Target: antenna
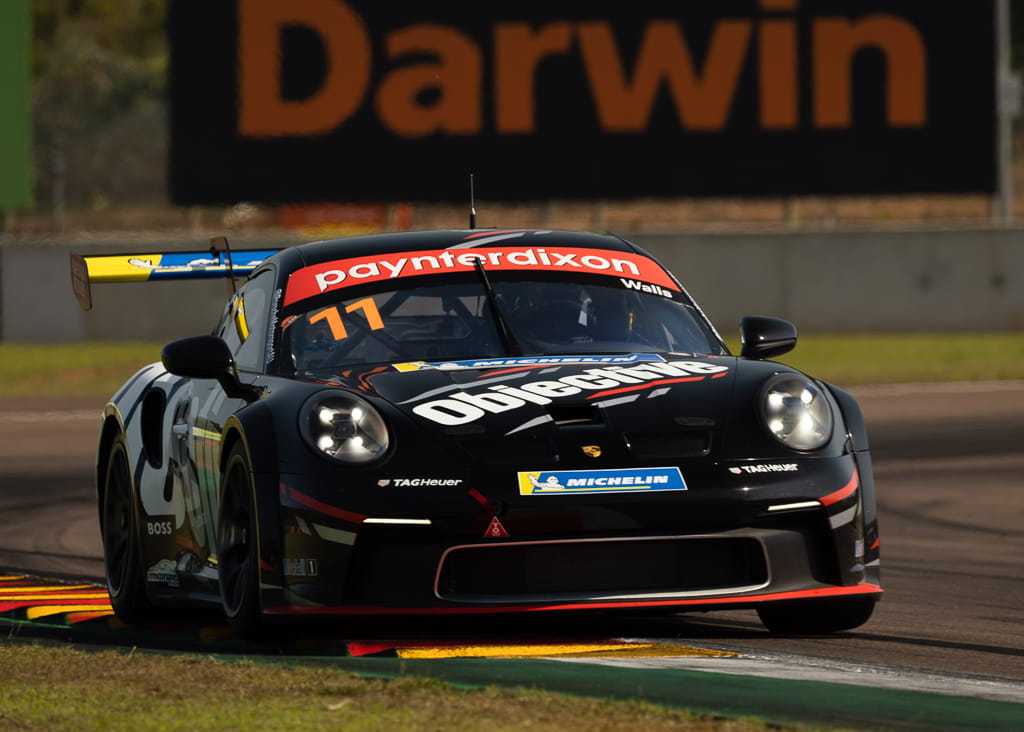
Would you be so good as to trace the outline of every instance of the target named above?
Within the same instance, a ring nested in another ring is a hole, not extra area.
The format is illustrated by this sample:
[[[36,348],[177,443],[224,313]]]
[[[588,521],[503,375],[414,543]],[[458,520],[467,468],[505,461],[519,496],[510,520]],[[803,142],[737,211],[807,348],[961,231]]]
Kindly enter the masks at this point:
[[[231,295],[235,295],[236,287],[233,270],[233,265],[230,248],[227,238],[222,236],[210,238],[210,252],[211,258],[215,258],[219,261],[224,261],[227,267],[228,290]],[[225,259],[220,258],[220,252],[225,252]]]
[[[470,208],[469,229],[476,229],[476,217],[474,191],[474,174],[470,172]]]

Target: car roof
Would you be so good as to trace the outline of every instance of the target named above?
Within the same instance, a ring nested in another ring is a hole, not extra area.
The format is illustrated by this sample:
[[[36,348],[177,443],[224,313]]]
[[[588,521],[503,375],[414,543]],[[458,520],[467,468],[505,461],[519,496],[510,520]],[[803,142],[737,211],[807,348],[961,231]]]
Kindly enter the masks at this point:
[[[288,250],[301,255],[301,267],[342,259],[389,253],[483,246],[491,247],[552,246],[591,248],[645,254],[633,245],[616,236],[577,232],[540,229],[463,229],[390,233],[359,236],[313,242],[292,247]]]

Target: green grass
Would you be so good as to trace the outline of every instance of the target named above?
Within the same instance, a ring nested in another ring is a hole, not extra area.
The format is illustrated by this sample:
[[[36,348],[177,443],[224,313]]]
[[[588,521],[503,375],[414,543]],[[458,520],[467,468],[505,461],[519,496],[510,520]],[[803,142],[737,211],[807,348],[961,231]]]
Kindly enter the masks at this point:
[[[982,334],[878,334],[832,335],[802,334],[795,350],[777,359],[811,375],[841,385],[884,383],[997,380],[1024,379],[1024,333],[986,333]],[[734,354],[739,352],[739,342],[729,342]]]
[[[106,651],[88,652],[65,646],[53,647],[0,640],[0,729],[35,730],[136,729],[225,730],[275,729],[416,730],[665,730],[757,732],[787,728],[750,719],[731,719],[664,708],[644,702],[591,699],[527,689],[466,689],[426,678],[372,679],[328,667],[284,667],[247,661],[226,661],[203,655]]]
[[[985,333],[981,334],[912,334],[802,335],[796,349],[778,360],[841,386],[874,383],[958,381],[1024,379],[1024,333]],[[160,343],[101,343],[45,345],[0,343],[0,396],[111,395],[138,367],[159,360]],[[739,342],[730,339],[729,347],[738,353]]]
[[[110,395],[139,368],[160,359],[161,343],[126,343],[111,343],[58,344],[54,345],[9,343],[0,343],[0,396],[23,396]]]

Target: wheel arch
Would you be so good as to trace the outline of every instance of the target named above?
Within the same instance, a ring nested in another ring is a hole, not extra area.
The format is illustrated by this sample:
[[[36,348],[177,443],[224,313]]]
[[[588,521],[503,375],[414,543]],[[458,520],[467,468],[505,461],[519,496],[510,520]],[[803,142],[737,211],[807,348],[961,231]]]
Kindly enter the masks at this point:
[[[276,473],[278,469],[276,438],[273,420],[269,409],[260,404],[255,404],[237,413],[233,414],[227,419],[223,428],[219,466],[222,473],[226,466],[227,458],[233,446],[239,442],[243,444],[253,473]]]
[[[227,466],[228,459],[235,445],[241,443],[249,461],[251,466],[251,454],[243,431],[238,423],[234,422],[227,425],[222,438],[219,462],[219,472],[222,477]]]
[[[119,435],[124,435],[124,428],[119,415],[114,409],[108,408],[102,423],[98,445],[95,472],[95,493],[97,509],[101,524],[106,477],[110,455],[114,443]]]
[[[869,444],[867,427],[859,404],[852,394],[832,384],[826,384],[838,403],[844,419],[859,473],[864,525],[865,560],[868,581],[881,584],[879,561],[880,557],[880,545],[877,501],[872,460]]]
[[[250,470],[259,549],[260,603],[263,608],[283,603],[282,588],[281,559],[283,551],[281,526],[278,448],[272,410],[263,404],[256,403],[228,418],[224,426],[220,459],[220,475],[224,475],[233,448],[241,444]]]
[[[844,420],[846,428],[852,442],[853,450],[859,452],[869,450],[869,444],[867,428],[859,405],[852,394],[826,381],[826,385],[838,404]]]

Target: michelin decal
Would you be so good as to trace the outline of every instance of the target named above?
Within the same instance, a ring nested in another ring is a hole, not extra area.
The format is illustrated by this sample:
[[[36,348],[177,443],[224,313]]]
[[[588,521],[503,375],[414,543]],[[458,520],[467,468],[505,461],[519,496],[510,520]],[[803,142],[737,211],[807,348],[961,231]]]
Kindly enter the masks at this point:
[[[527,471],[518,473],[519,493],[523,495],[622,493],[688,490],[678,467],[650,468],[561,471]]]
[[[606,364],[633,364],[641,362],[665,360],[658,354],[640,353],[624,355],[580,355],[558,356],[515,357],[479,359],[443,362],[427,362],[421,361],[393,364],[393,368],[402,372],[425,370],[475,370],[487,368],[516,368],[587,364],[601,365]]]

